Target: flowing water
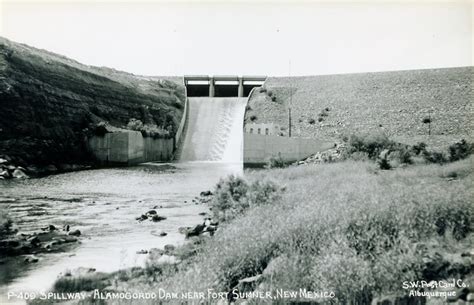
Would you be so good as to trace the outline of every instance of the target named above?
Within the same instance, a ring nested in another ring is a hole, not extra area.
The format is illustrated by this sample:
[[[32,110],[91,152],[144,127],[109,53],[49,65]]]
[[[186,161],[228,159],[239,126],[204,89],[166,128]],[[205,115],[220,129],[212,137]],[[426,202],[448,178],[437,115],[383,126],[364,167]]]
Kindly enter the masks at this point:
[[[17,300],[6,300],[7,291],[25,292],[30,291],[47,291],[60,273],[80,267],[88,267],[108,272],[134,266],[143,266],[147,256],[136,252],[143,249],[162,248],[167,244],[179,244],[185,242],[184,236],[177,231],[180,226],[192,226],[202,222],[201,212],[209,212],[206,206],[196,205],[192,201],[201,191],[211,189],[220,178],[232,173],[242,174],[242,130],[246,99],[228,98],[192,98],[189,102],[189,121],[180,161],[176,163],[148,163],[126,168],[102,169],[68,173],[37,179],[18,181],[0,181],[0,209],[8,211],[21,232],[37,231],[42,227],[52,224],[58,227],[68,224],[74,229],[82,231],[81,242],[68,252],[39,254],[40,262],[33,264],[15,264],[5,263],[0,265],[0,304],[21,302]],[[139,222],[134,219],[154,207],[167,219],[160,222]],[[161,231],[168,232],[167,236],[159,237]]]

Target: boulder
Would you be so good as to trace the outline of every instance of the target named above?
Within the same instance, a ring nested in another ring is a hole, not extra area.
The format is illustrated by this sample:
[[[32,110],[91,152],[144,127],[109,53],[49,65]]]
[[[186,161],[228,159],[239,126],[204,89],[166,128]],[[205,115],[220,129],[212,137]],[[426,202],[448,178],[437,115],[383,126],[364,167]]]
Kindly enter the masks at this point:
[[[7,179],[11,177],[11,176],[8,170],[6,169],[1,169],[0,172],[0,177],[5,178],[3,179]]]
[[[148,217],[146,215],[142,214],[142,215],[136,218],[136,220],[140,221],[140,222],[148,219]]]
[[[204,191],[200,193],[200,196],[205,197],[213,195],[213,194],[209,189],[208,191]]]
[[[48,226],[41,228],[41,230],[46,231],[52,231],[56,230],[56,227],[53,225],[48,225]]]
[[[69,235],[74,236],[80,236],[81,234],[80,230],[76,229],[76,230],[71,231],[67,234]]]
[[[153,215],[152,219],[151,219],[153,222],[157,222],[163,220],[167,219],[166,218],[166,217],[158,215]]]
[[[217,229],[217,227],[215,226],[210,225],[206,227],[206,231],[211,232],[215,232]]]
[[[26,179],[30,177],[22,170],[18,168],[17,168],[13,171],[12,176],[13,178],[20,179]]]
[[[200,234],[204,231],[205,227],[205,225],[203,224],[198,224],[193,228],[187,231],[186,233],[186,237],[198,236]]]

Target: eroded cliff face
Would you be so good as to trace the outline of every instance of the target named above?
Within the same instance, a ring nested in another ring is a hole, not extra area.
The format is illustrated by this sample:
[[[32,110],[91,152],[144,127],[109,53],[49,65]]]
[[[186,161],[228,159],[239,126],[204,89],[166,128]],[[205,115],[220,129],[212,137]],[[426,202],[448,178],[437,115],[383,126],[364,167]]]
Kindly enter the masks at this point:
[[[155,78],[139,76],[111,69],[86,66],[65,57],[0,38],[0,157],[8,157],[15,165],[28,166],[35,165],[39,166],[52,165],[59,167],[63,164],[85,164],[94,162],[85,145],[85,139],[101,121],[115,127],[124,128],[132,118],[170,130],[170,137],[175,134],[182,116],[185,100],[184,86],[176,82]]]

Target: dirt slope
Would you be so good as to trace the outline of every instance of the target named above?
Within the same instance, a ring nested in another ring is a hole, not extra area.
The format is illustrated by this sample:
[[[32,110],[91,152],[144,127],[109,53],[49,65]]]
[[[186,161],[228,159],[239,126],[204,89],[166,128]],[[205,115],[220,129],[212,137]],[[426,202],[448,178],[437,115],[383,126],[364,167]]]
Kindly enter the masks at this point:
[[[173,81],[135,75],[107,68],[86,66],[65,57],[0,38],[0,155],[7,155],[14,159],[14,163],[28,165],[33,164],[37,165],[90,162],[91,159],[84,145],[84,137],[100,122],[106,122],[115,127],[125,127],[131,118],[141,119],[144,123],[154,124],[172,130],[171,134],[175,133],[182,115],[185,97],[184,87]]]

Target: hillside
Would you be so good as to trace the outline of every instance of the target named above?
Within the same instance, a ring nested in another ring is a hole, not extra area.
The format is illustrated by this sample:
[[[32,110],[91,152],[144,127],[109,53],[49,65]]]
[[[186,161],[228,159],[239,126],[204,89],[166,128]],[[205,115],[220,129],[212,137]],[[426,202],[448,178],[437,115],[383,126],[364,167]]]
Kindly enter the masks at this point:
[[[0,155],[7,155],[18,165],[45,165],[78,164],[92,162],[84,144],[84,138],[101,122],[107,122],[110,126],[124,128],[132,117],[148,124],[153,124],[168,130],[174,135],[182,115],[185,97],[184,87],[174,81],[134,75],[108,68],[87,66],[59,55],[0,38]]]
[[[246,122],[263,123],[273,122],[280,125],[282,134],[288,135],[288,106],[291,102],[293,136],[316,137],[333,140],[348,134],[360,132],[375,132],[382,131],[394,139],[411,144],[422,140],[432,146],[443,147],[461,138],[472,139],[473,121],[473,81],[474,67],[368,73],[296,77],[268,77],[263,88],[267,90],[255,91],[249,102],[249,106],[246,115]],[[431,124],[426,123],[426,119],[431,119]],[[431,129],[429,136],[429,124]]]

